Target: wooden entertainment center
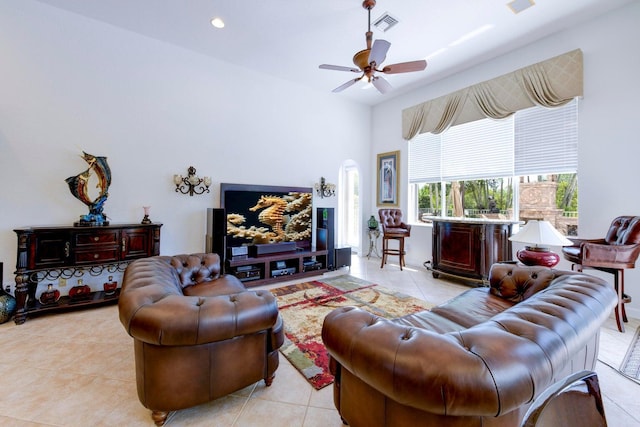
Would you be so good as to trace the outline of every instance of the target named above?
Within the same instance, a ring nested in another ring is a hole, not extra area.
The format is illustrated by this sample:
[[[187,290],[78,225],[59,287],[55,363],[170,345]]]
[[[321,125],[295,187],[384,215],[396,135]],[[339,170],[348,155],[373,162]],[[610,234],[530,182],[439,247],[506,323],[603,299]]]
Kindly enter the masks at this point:
[[[225,273],[235,275],[248,287],[281,281],[322,274],[327,271],[327,250],[320,250],[312,249],[307,251],[303,250],[269,254],[261,256],[232,259],[228,259]]]
[[[107,284],[99,290],[86,285],[78,286],[69,286],[69,292],[72,296],[60,295],[60,280],[81,279],[87,272],[91,276],[124,271],[130,261],[159,254],[161,224],[128,224],[87,227],[62,226],[58,227],[33,227],[16,229],[17,241],[16,287],[15,294],[17,307],[15,317],[15,324],[24,324],[28,315],[112,303],[118,300],[119,288],[107,288]],[[59,286],[48,292],[56,292],[49,298],[36,298],[37,285],[44,281],[58,282]]]

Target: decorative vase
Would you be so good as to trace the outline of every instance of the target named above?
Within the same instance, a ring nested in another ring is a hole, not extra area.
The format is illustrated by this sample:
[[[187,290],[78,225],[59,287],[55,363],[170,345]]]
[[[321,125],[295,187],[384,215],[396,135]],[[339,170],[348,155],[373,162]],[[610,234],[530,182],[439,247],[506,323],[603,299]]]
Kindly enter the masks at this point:
[[[60,297],[60,291],[53,288],[53,284],[48,284],[47,290],[43,291],[39,299],[40,303],[44,305],[56,304]]]
[[[113,276],[109,276],[108,278],[108,282],[103,283],[104,294],[107,296],[111,296],[115,294],[118,285],[117,281],[113,281]]]
[[[144,216],[141,222],[141,224],[151,224],[152,222],[149,217],[150,207],[151,206],[143,206]]]
[[[91,288],[87,285],[83,285],[82,279],[78,279],[78,285],[71,288],[69,292],[69,296],[72,301],[83,300],[88,299],[91,295]]]
[[[16,309],[16,302],[15,298],[1,288],[0,289],[0,324],[4,323],[10,319],[13,315]]]
[[[368,226],[370,230],[373,230],[378,228],[379,224],[378,222],[372,214],[370,218],[368,221]]]

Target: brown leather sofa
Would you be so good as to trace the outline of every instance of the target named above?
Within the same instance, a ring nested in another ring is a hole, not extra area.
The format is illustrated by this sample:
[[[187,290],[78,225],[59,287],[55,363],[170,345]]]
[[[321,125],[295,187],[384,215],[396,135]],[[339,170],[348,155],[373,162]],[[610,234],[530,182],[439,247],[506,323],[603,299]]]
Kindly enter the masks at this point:
[[[494,264],[490,272],[490,287],[474,288],[433,309],[391,320],[384,319],[354,307],[335,309],[325,319],[321,335],[330,355],[330,366],[334,377],[334,402],[344,422],[354,427],[405,426],[519,426],[533,399],[548,387],[571,373],[594,368],[597,358],[600,328],[618,299],[612,287],[600,278],[576,272],[552,270],[544,267],[528,267],[511,264]]]
[[[216,254],[194,254],[171,256],[157,256],[134,261],[126,268],[118,304],[120,321],[134,340],[137,390],[140,401],[147,408],[152,410],[152,416],[157,425],[164,424],[169,411],[190,407],[210,401],[243,388],[263,379],[267,386],[271,384],[279,363],[278,348],[283,344],[283,326],[274,296],[268,291],[248,291],[236,277],[220,274],[220,257]]]

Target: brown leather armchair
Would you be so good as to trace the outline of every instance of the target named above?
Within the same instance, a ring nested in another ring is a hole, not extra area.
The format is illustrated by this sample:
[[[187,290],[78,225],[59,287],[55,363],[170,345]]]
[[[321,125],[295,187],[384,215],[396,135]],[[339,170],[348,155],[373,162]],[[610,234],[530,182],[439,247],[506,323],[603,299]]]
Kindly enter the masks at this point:
[[[570,246],[563,247],[563,255],[565,259],[572,263],[572,268],[581,271],[586,267],[613,274],[614,278],[614,286],[618,295],[618,303],[615,310],[616,321],[620,333],[625,331],[623,322],[628,322],[624,304],[631,302],[631,298],[624,293],[624,270],[634,268],[636,260],[640,254],[640,216],[619,216],[613,220],[605,237],[598,239],[587,239],[569,238],[575,243]]]
[[[275,299],[269,291],[248,291],[236,277],[220,274],[220,259],[218,254],[200,254],[151,257],[134,261],[126,268],[118,304],[120,321],[134,341],[137,389],[140,402],[151,411],[156,425],[163,425],[169,412],[205,403],[263,380],[267,386],[271,384],[279,363],[278,350],[283,342],[283,326]]]
[[[387,260],[387,255],[399,255],[400,270],[405,265],[404,254],[405,256],[404,241],[405,237],[410,237],[411,225],[407,224],[402,221],[402,211],[399,209],[384,208],[379,210],[380,223],[382,227],[383,237],[381,268],[383,268]],[[389,240],[398,240],[398,249],[389,249]]]

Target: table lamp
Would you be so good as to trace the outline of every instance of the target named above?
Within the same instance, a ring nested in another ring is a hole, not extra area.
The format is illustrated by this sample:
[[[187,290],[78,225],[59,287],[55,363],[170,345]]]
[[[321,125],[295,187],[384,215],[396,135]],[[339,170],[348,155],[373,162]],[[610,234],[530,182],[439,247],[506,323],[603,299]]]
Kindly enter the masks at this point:
[[[572,242],[557,231],[548,221],[530,220],[521,228],[519,232],[508,239],[514,242],[520,242],[526,244],[525,248],[517,251],[517,258],[524,264],[530,266],[536,265],[540,266],[553,267],[559,263],[560,256],[549,249],[550,246],[567,246],[573,244]]]

